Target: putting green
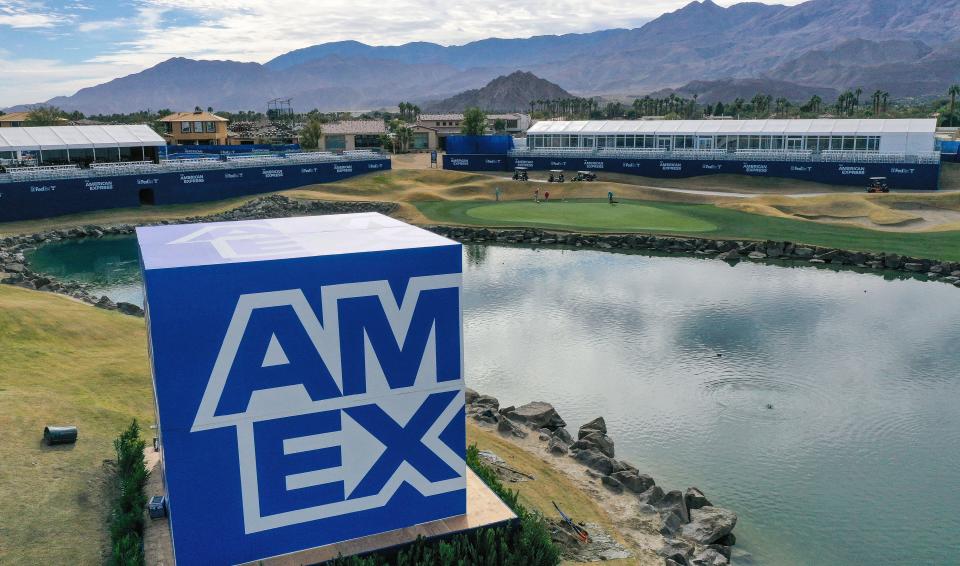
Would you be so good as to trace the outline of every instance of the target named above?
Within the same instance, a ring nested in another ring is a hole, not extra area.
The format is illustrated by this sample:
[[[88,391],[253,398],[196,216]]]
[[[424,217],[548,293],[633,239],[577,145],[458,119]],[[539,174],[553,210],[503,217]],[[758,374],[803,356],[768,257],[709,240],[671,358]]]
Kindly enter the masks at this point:
[[[670,210],[628,202],[611,205],[605,202],[549,202],[516,201],[475,206],[466,210],[466,215],[481,220],[516,223],[526,225],[543,225],[590,229],[636,231],[705,232],[717,229],[716,225],[700,218]]]

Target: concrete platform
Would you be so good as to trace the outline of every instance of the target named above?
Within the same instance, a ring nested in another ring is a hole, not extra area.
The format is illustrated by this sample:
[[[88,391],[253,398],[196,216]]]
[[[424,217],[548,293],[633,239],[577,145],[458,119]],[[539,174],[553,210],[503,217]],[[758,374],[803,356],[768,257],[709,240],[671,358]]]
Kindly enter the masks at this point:
[[[340,555],[347,556],[391,548],[411,543],[421,536],[428,539],[448,536],[482,528],[508,524],[516,520],[516,516],[483,481],[467,468],[467,514],[325,546],[248,563],[265,566],[301,566],[315,564],[333,559]],[[147,566],[170,566],[174,565],[168,521],[148,520],[145,530],[145,553]],[[160,492],[148,489],[150,495]]]

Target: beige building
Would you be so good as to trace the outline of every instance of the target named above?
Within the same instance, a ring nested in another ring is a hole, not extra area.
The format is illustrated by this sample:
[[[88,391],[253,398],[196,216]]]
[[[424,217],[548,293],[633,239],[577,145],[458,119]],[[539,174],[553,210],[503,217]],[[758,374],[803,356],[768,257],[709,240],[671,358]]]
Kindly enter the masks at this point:
[[[26,122],[29,118],[30,112],[12,112],[6,114],[0,115],[0,127],[24,127]],[[59,118],[58,121],[60,125],[66,125],[70,122],[65,118]]]
[[[0,116],[0,127],[22,127],[24,122],[28,119],[29,112],[13,112]]]
[[[227,119],[205,111],[196,112],[178,112],[165,117],[160,120],[164,127],[163,136],[168,144],[187,145],[227,145]]]
[[[446,146],[446,138],[451,135],[460,135],[463,121],[463,113],[448,113],[446,114],[421,114],[412,128],[414,132],[414,140],[411,148],[415,150],[432,150],[437,149],[444,150]],[[532,123],[529,115],[520,113],[508,113],[504,114],[487,114],[487,133],[493,133],[496,120],[504,120],[505,133],[511,135],[523,135]]]
[[[359,149],[378,149],[383,147],[381,136],[386,135],[388,131],[385,124],[382,120],[348,120],[323,124],[321,128],[321,139],[319,149],[325,151],[349,151]]]

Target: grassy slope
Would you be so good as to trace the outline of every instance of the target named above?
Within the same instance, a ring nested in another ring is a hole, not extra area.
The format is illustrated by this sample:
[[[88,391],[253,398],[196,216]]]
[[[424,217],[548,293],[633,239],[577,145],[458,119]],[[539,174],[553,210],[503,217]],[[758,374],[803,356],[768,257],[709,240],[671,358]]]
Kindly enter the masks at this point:
[[[479,449],[491,451],[503,458],[513,468],[532,475],[536,480],[505,485],[510,489],[520,492],[520,502],[529,509],[538,511],[549,517],[559,518],[551,502],[555,502],[567,513],[578,521],[600,524],[609,533],[617,533],[611,518],[587,493],[580,489],[562,472],[553,467],[544,459],[534,455],[489,429],[484,429],[468,421],[467,430],[468,443],[477,445]],[[621,564],[658,565],[662,563],[662,559],[650,553],[641,553],[629,560],[620,560],[604,562],[608,564]],[[622,537],[618,537],[621,543],[628,543]]]
[[[97,309],[63,297],[0,285],[0,495],[0,564],[99,564],[107,541],[105,480],[108,476],[102,461],[114,458],[112,440],[133,416],[141,420],[147,436],[153,420],[153,399],[146,354],[146,340],[143,320]],[[74,446],[46,447],[41,443],[43,427],[49,424],[71,424],[79,426],[79,440]]]
[[[600,226],[606,229],[627,231],[646,230],[689,232],[704,232],[716,229],[715,225],[687,214],[683,214],[661,207],[642,205],[635,202],[622,203],[612,206],[605,202],[555,202],[537,203],[529,201],[515,201],[474,207],[466,210],[467,215],[479,221],[520,222],[524,224],[542,225],[563,225],[572,228],[591,228]]]
[[[644,206],[699,219],[717,226],[716,230],[692,233],[713,238],[774,239],[863,251],[884,251],[914,256],[960,261],[960,232],[918,232],[914,233],[884,232],[860,228],[834,225],[752,214],[711,205],[643,202]],[[471,208],[478,206],[476,202],[451,201],[415,202],[422,214],[435,221],[461,224],[499,226],[517,226],[525,223],[506,220],[481,220],[469,214]],[[600,223],[591,229],[598,232],[617,232],[619,228]],[[542,227],[558,229],[569,228],[562,223],[543,222]],[[681,230],[652,230],[656,232],[684,234]],[[571,203],[550,203],[558,209]]]

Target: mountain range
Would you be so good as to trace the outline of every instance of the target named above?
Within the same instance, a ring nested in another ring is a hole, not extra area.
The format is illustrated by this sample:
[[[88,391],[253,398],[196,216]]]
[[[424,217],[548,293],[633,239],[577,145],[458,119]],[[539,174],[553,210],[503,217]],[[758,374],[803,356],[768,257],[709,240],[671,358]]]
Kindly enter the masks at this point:
[[[663,89],[702,94],[726,100],[743,95],[742,89],[775,89],[792,99],[809,98],[809,94],[861,87],[866,93],[881,88],[895,97],[943,95],[949,85],[960,81],[960,0],[811,0],[791,7],[748,2],[722,7],[709,0],[696,1],[634,29],[613,29],[581,34],[547,35],[521,39],[487,39],[457,46],[418,42],[395,46],[373,46],[353,41],[325,43],[285,53],[263,64],[228,61],[201,61],[173,58],[144,71],[47,101],[64,109],[93,113],[165,108],[177,110],[211,106],[225,110],[262,109],[269,98],[292,96],[296,109],[357,110],[393,106],[401,99],[422,103],[448,98],[467,89],[478,89],[495,78],[519,70],[531,72],[580,96],[633,97]]]

